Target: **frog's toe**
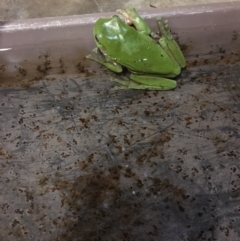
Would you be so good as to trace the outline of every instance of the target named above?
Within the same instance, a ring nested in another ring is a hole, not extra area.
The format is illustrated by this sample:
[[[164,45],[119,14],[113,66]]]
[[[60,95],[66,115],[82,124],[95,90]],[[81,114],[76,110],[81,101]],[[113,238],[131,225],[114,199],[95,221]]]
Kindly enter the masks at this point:
[[[168,20],[165,20],[163,23],[165,29],[169,30],[169,27]]]
[[[169,28],[168,25],[168,20],[164,20],[160,17],[158,18],[157,19],[157,23],[161,26],[167,29]]]

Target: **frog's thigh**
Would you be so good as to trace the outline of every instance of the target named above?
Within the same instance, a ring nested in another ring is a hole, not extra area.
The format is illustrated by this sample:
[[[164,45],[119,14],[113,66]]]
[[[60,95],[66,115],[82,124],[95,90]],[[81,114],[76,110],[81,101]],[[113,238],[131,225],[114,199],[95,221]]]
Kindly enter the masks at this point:
[[[168,22],[166,21],[164,21],[160,18],[157,19],[158,27],[162,36],[159,41],[160,44],[163,49],[165,50],[172,60],[182,67],[182,68],[186,66],[186,62],[181,50],[179,46],[172,36],[172,35],[168,26]]]
[[[159,42],[161,46],[165,51],[174,63],[175,63],[177,69],[178,67],[180,73],[180,67],[183,68],[186,66],[186,62],[184,57],[179,47],[174,39],[170,40],[166,39],[165,37],[161,37],[159,40]]]
[[[177,87],[177,82],[173,80],[157,76],[146,76],[140,75],[132,74],[131,73],[130,78],[139,84],[146,86],[146,88],[147,88],[151,87],[156,89],[168,90],[173,89]]]

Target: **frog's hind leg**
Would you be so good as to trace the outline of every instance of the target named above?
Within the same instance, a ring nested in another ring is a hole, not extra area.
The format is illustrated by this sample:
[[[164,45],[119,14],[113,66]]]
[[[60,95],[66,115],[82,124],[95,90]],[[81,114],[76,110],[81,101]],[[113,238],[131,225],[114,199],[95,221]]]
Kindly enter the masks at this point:
[[[116,78],[112,78],[109,80],[116,82],[120,84],[120,86],[117,86],[113,88],[115,89],[129,89],[148,90],[169,90],[173,89],[177,87],[177,82],[173,80],[156,76],[144,76],[132,74],[130,76],[131,80],[121,80]]]
[[[116,82],[120,84],[119,86],[114,86],[114,89],[117,90],[129,89],[142,90],[156,90],[156,87],[151,88],[151,86],[146,86],[142,85],[130,80],[123,80],[116,78],[110,78],[111,81]]]
[[[183,68],[186,66],[186,62],[181,50],[179,46],[175,40],[174,39],[170,31],[167,20],[162,20],[162,18],[157,18],[157,22],[158,26],[161,36],[159,40],[159,42],[162,47],[167,53],[171,58],[174,61]]]

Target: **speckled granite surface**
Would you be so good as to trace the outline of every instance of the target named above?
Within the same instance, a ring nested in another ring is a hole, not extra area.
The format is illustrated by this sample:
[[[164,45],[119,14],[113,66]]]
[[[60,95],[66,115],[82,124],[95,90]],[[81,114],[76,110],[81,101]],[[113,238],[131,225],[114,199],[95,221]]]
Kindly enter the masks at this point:
[[[172,91],[161,92],[151,91],[115,91],[110,80],[113,74],[98,65],[86,60],[85,56],[94,48],[91,24],[96,20],[91,16],[73,16],[54,19],[36,19],[24,21],[13,21],[0,27],[0,209],[0,241],[168,241],[240,241],[240,136],[239,132],[240,120],[240,6],[238,2],[234,4],[225,4],[220,7],[201,6],[179,11],[162,12],[161,17],[168,16],[169,26],[179,42],[187,61],[187,67],[177,79],[179,87]],[[21,11],[9,12],[8,19],[64,14],[73,14],[72,8],[61,7],[59,3],[54,5],[44,3],[34,8],[35,13],[23,7]],[[156,30],[156,18],[148,18],[149,26]],[[98,11],[106,11],[103,4],[97,8],[95,3],[91,3]],[[83,19],[88,23],[87,27],[83,24]],[[94,10],[89,4],[87,10]],[[155,13],[159,14],[162,10],[157,9]],[[53,5],[56,12],[51,10]],[[40,10],[46,14],[40,14]]]

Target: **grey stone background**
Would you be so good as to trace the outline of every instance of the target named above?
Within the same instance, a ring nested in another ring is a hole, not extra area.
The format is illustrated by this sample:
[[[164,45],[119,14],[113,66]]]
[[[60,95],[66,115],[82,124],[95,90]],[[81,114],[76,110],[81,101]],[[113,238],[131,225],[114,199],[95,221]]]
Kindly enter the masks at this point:
[[[120,1],[116,0],[54,0],[41,1],[37,0],[0,0],[0,20],[5,21],[19,19],[34,18],[38,18],[56,16],[76,15],[81,14],[101,12],[107,12],[114,11],[119,8],[124,8],[129,6],[133,6],[139,9],[143,9],[150,8],[153,6],[159,8],[174,6],[187,5],[207,3],[222,2],[231,2],[231,0],[185,0],[181,1],[177,0],[124,0]]]

